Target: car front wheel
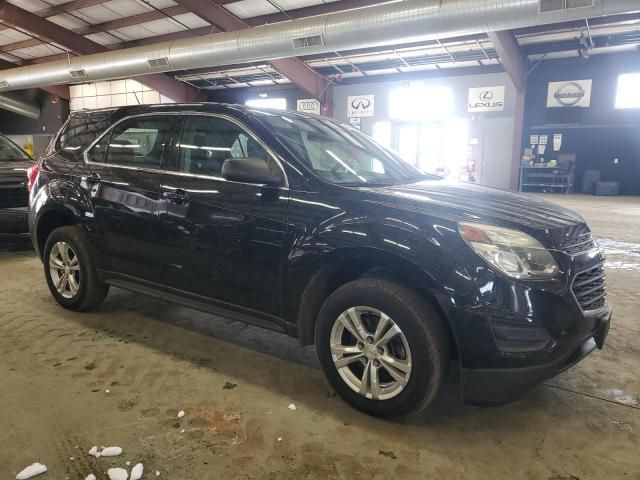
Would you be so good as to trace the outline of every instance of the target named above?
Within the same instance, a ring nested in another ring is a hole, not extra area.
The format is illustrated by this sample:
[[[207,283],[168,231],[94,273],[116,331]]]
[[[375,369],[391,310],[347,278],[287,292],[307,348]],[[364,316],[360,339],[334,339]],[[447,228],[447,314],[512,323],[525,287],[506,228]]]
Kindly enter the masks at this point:
[[[341,397],[358,409],[375,416],[394,416],[419,412],[430,404],[436,396],[447,375],[449,359],[448,342],[441,320],[433,308],[416,293],[400,284],[380,279],[361,279],[342,286],[328,297],[320,311],[316,328],[316,345],[320,362],[330,382]]]
[[[44,270],[48,286],[53,296],[59,304],[68,309],[77,311],[86,310],[94,307],[103,301],[108,292],[109,287],[98,279],[91,253],[92,249],[83,231],[78,226],[64,226],[56,229],[51,233],[47,240],[44,251]]]

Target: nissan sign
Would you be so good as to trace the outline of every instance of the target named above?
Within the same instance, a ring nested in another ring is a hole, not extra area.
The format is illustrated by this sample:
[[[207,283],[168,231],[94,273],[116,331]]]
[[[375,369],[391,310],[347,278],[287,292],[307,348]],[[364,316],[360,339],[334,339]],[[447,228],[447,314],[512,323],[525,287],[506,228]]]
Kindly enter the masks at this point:
[[[505,86],[495,86],[491,87],[469,88],[468,105],[468,112],[479,112],[504,111],[505,96]]]
[[[585,108],[590,106],[591,88],[592,80],[574,80],[576,81],[550,82],[548,88],[547,107],[551,108],[574,107],[580,107]]]
[[[347,100],[347,116],[351,118],[354,117],[370,117],[374,116],[374,95],[362,95],[360,96],[349,96]]]

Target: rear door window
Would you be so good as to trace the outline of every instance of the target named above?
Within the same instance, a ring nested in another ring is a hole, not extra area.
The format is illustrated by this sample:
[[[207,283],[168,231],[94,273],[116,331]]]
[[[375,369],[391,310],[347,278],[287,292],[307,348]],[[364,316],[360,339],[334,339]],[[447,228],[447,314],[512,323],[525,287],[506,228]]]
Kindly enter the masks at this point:
[[[156,116],[146,116],[130,118],[119,123],[106,135],[99,140],[88,153],[88,159],[93,162],[122,166],[149,169],[161,169],[164,162],[169,161],[170,151],[171,131],[177,117],[172,115],[160,115]]]

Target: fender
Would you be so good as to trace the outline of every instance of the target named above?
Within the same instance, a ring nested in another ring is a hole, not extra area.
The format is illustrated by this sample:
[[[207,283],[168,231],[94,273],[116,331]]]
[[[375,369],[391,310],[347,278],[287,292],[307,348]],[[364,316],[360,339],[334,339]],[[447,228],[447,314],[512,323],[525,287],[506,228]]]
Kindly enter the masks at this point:
[[[72,182],[66,179],[54,179],[47,183],[34,194],[30,200],[29,220],[31,237],[37,253],[41,257],[43,247],[49,232],[61,225],[79,225],[89,233],[95,230],[95,225],[92,208],[85,191]]]
[[[306,235],[302,234],[293,241],[294,248],[290,251],[285,267],[285,281],[284,316],[290,323],[293,335],[298,337],[303,345],[314,343],[315,321],[319,310],[327,296],[341,285],[364,276],[382,276],[395,278],[416,290],[439,311],[451,335],[454,352],[456,350],[454,330],[451,325],[450,311],[460,293],[468,297],[475,288],[471,276],[464,274],[464,267],[458,267],[454,264],[442,267],[442,258],[449,258],[462,264],[463,259],[458,259],[448,252],[453,244],[462,241],[454,228],[431,227],[431,222],[417,221],[413,223],[395,220],[390,216],[381,218],[351,217],[339,214],[321,223]],[[434,258],[438,258],[440,262],[429,262]],[[463,275],[454,274],[462,270]]]

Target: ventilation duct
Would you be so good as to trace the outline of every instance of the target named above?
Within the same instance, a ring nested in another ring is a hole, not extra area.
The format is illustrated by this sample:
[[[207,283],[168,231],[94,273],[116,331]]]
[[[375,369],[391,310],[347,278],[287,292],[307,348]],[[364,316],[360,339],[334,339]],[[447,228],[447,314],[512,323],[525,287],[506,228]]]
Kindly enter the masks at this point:
[[[5,70],[0,73],[0,91],[70,83],[70,71],[84,72],[83,82],[125,78],[154,72],[182,70],[268,60],[296,56],[432,40],[439,38],[474,34],[582,19],[586,18],[640,11],[640,0],[561,0],[556,11],[548,0],[407,0],[240,30],[172,41],[96,54]],[[149,59],[166,59],[166,62],[156,62]]]
[[[35,120],[40,117],[40,108],[36,103],[27,101],[12,95],[0,94],[0,108]]]

